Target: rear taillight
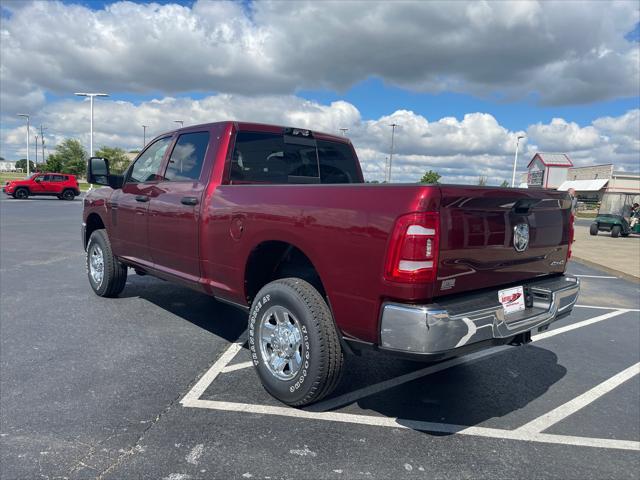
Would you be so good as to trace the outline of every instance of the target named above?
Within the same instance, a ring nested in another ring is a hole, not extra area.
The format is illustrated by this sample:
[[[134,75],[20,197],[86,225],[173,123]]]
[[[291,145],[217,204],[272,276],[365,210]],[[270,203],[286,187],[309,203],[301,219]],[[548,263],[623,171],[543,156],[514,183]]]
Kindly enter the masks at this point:
[[[385,272],[385,280],[392,281],[413,283],[434,281],[436,273],[438,253],[439,223],[439,213],[412,213],[398,218],[393,231],[387,253]]]
[[[574,226],[575,215],[572,211],[569,218],[569,227],[568,225],[569,231],[568,247],[567,258],[568,261],[571,257],[572,253],[572,244],[574,241],[574,233],[575,235]]]

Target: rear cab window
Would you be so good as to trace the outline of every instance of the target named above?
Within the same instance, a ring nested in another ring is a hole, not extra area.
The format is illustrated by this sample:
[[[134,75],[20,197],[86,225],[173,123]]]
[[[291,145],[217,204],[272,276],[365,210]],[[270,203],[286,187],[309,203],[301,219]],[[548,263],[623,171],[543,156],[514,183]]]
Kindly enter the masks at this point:
[[[237,132],[231,163],[230,180],[232,184],[327,184],[362,183],[357,160],[349,144],[321,139],[315,140],[308,131],[293,129],[293,132],[308,132],[307,135],[294,135],[287,131],[280,133],[241,131]]]

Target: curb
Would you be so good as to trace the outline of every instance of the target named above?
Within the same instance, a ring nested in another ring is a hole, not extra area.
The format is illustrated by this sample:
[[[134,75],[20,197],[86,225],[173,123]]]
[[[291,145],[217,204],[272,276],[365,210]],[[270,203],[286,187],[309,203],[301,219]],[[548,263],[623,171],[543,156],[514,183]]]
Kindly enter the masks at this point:
[[[595,262],[577,257],[572,254],[571,260],[589,267],[594,268],[619,277],[632,282],[640,283],[640,277],[636,276],[608,267],[602,265]]]

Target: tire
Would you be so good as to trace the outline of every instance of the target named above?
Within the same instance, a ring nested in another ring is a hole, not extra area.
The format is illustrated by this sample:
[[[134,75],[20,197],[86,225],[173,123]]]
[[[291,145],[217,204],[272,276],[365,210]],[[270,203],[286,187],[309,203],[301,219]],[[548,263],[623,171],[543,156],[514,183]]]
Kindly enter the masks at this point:
[[[61,195],[57,195],[57,197],[59,200],[63,200],[63,196]]]
[[[254,299],[249,316],[249,347],[257,374],[268,393],[285,404],[298,407],[310,404],[323,398],[334,390],[340,379],[344,357],[330,309],[318,290],[304,280],[297,278],[285,278],[271,282],[261,289]]]
[[[590,226],[590,235],[594,236],[598,235],[598,231],[599,231],[597,223],[592,223]]]
[[[616,238],[620,235],[621,231],[621,227],[618,225],[616,225],[611,228],[611,237]]]
[[[91,234],[87,247],[86,260],[86,266],[89,282],[93,290],[98,296],[105,297],[115,297],[121,293],[125,286],[127,277],[127,267],[117,260],[113,254],[107,234],[103,228],[95,231]]]
[[[14,196],[18,199],[27,199],[29,196],[29,191],[25,188],[18,188],[15,192]]]
[[[75,193],[73,190],[69,189],[63,191],[61,196],[63,200],[71,201],[75,199]]]

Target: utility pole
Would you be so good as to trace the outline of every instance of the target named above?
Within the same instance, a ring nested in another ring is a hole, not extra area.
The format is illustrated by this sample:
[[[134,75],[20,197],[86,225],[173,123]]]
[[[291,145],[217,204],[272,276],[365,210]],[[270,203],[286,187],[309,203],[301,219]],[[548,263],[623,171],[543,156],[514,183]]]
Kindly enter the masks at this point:
[[[38,162],[37,158],[38,152],[38,135],[35,135],[35,168],[37,172],[38,170]]]
[[[146,125],[142,125],[143,129],[143,150],[146,145],[146,130],[148,126]]]
[[[518,135],[517,138],[515,154],[513,168],[511,187],[514,188],[515,186],[515,179],[516,173],[517,163],[519,144],[520,139],[525,138],[525,135]]]
[[[339,129],[342,133],[343,136],[346,136],[346,132],[350,129],[349,128],[341,127],[343,128],[339,128]]]
[[[90,97],[90,156],[93,156],[94,151],[93,148],[93,113],[94,97],[106,97],[110,95],[103,93],[87,93],[81,92],[83,93],[75,93],[76,96]]]
[[[42,162],[45,162],[45,154],[44,149],[45,151],[45,146],[44,129],[46,129],[46,127],[43,127],[42,123],[40,126],[41,137],[42,153]]]
[[[399,125],[395,123],[388,125],[392,127],[391,145],[389,159],[389,163],[387,177],[387,183],[391,183],[392,160],[393,156],[394,144],[394,138],[395,130]]]
[[[26,161],[27,177],[31,176],[30,175],[30,169],[29,150],[30,136],[29,138],[30,122],[30,115],[28,114],[18,114],[18,116],[26,118],[27,123],[27,127],[26,138],[27,139],[26,146],[27,146]]]

